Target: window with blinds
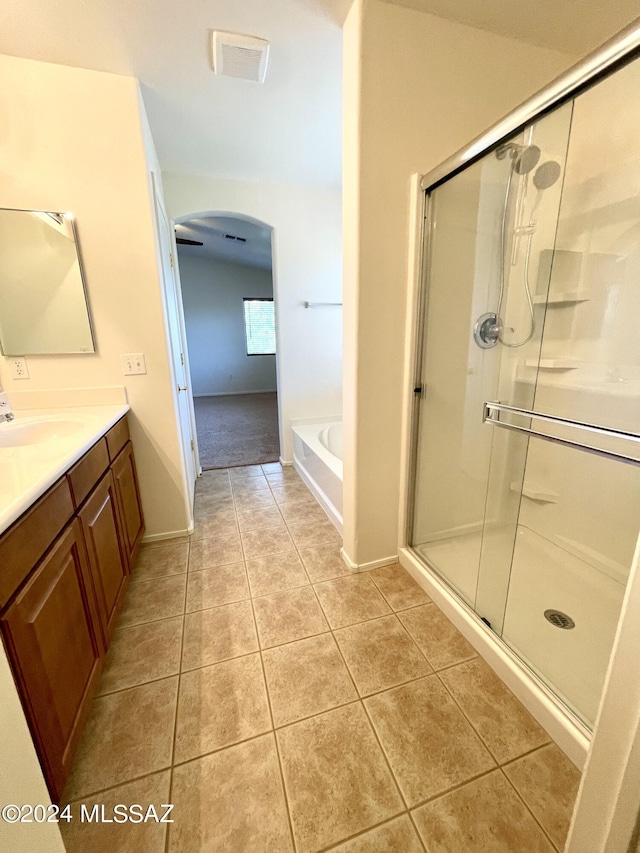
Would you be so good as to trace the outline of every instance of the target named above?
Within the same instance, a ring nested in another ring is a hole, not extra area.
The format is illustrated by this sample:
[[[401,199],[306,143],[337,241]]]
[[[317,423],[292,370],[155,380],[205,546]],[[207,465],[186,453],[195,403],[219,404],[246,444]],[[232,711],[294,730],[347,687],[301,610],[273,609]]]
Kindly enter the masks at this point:
[[[260,355],[275,354],[275,319],[273,299],[261,298],[243,298],[245,332],[247,355]]]

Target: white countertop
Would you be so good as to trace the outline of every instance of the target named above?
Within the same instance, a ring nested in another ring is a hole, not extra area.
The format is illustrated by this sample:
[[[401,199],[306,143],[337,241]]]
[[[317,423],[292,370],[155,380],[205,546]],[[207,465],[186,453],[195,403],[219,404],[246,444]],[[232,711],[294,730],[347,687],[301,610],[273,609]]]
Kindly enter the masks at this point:
[[[47,409],[22,409],[15,412],[15,425],[26,419],[41,418],[45,420],[72,421],[77,429],[70,435],[59,435],[40,443],[16,447],[0,447],[0,534],[6,530],[112,427],[131,408],[126,404]],[[0,423],[0,435],[3,429],[10,428],[11,424]]]

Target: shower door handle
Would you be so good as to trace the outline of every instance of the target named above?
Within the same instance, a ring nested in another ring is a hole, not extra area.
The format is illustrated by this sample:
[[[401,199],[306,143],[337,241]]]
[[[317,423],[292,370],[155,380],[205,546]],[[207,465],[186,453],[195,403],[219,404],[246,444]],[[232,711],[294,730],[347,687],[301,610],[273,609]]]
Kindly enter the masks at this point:
[[[535,437],[548,442],[558,444],[580,450],[599,456],[633,465],[640,466],[640,456],[634,456],[606,449],[543,432],[516,424],[500,421],[500,412],[508,414],[527,418],[562,427],[569,427],[606,438],[632,441],[637,447],[640,454],[640,434],[617,430],[601,426],[523,409],[495,402],[488,401],[484,403],[483,422],[493,426]]]

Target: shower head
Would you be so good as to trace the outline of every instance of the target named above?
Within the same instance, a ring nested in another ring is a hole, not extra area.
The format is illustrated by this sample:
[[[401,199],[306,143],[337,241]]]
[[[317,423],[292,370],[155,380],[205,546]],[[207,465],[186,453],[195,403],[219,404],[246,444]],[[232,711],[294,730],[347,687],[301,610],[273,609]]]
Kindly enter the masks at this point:
[[[541,164],[536,170],[533,177],[533,185],[539,190],[543,190],[547,189],[557,182],[561,173],[561,167],[559,163],[555,161],[548,160]]]
[[[526,175],[534,169],[540,160],[541,152],[539,147],[534,144],[521,148],[515,158],[513,167],[515,172],[520,175]]]
[[[525,175],[534,169],[539,161],[541,155],[541,151],[539,147],[533,144],[525,146],[513,142],[509,142],[499,146],[496,150],[496,155],[499,161],[509,156],[512,161],[512,167],[515,172],[520,175]]]

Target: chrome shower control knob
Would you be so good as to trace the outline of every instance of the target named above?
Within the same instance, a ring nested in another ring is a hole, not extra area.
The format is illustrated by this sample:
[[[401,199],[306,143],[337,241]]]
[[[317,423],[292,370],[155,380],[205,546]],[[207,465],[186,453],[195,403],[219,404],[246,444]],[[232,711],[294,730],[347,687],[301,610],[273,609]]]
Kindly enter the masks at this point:
[[[484,314],[479,317],[474,326],[473,335],[475,343],[481,348],[485,349],[494,347],[499,341],[500,323],[497,314],[490,312]]]

